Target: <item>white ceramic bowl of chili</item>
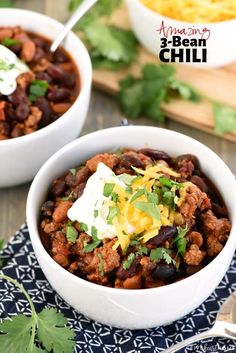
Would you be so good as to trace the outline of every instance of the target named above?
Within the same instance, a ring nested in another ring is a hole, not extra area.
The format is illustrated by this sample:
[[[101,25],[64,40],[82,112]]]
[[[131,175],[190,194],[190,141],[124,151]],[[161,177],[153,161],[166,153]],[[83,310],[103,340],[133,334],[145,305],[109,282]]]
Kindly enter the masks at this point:
[[[70,305],[83,314],[102,323],[122,328],[140,329],[163,325],[174,321],[182,317],[194,309],[208,297],[221,280],[229,265],[236,247],[236,183],[234,177],[229,169],[225,164],[214,152],[204,145],[189,137],[173,131],[153,127],[139,126],[129,126],[127,127],[119,127],[102,130],[81,137],[63,148],[48,160],[36,175],[29,192],[27,203],[27,218],[31,241],[40,265],[45,275],[52,286]],[[201,169],[216,186],[223,197],[229,212],[229,216],[232,223],[232,229],[228,240],[222,251],[211,263],[195,274],[178,282],[158,288],[133,290],[110,288],[95,284],[82,279],[70,273],[55,262],[47,252],[42,244],[39,233],[39,223],[40,209],[47,196],[51,184],[54,179],[62,175],[71,168],[78,166],[91,157],[98,153],[111,151],[124,147],[139,149],[145,146],[163,150],[172,156],[188,153],[196,155],[199,160]]]
[[[90,100],[92,76],[92,70],[91,61],[87,51],[84,45],[81,41],[74,33],[70,32],[67,37],[64,43],[65,48],[71,56],[77,67],[80,79],[80,91],[76,100],[66,113],[65,113],[57,120],[51,124],[31,134],[12,139],[0,141],[0,187],[6,187],[24,183],[32,180],[39,169],[47,159],[62,147],[71,141],[77,138],[83,126],[87,113]],[[51,18],[42,14],[26,10],[16,9],[0,9],[0,22],[2,27],[7,26],[20,26],[27,31],[35,32],[49,39],[53,40],[62,28],[62,24]]]

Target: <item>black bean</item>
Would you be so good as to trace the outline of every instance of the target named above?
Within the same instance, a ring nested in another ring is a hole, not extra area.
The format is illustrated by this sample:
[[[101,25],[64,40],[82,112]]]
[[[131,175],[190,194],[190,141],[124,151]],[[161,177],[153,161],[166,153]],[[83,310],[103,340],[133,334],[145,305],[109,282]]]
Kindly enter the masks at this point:
[[[16,116],[18,121],[22,121],[26,119],[28,117],[30,109],[29,110],[29,105],[24,101],[22,101],[16,108]]]
[[[159,263],[155,269],[154,269],[152,273],[152,277],[155,279],[160,279],[165,280],[169,279],[175,275],[176,271],[174,265],[162,264],[161,262],[160,265]]]
[[[176,232],[177,228],[176,226],[164,226],[166,227],[161,227],[161,228],[158,234],[149,241],[150,244],[158,246],[168,239],[174,236]]]
[[[42,205],[41,210],[42,213],[40,214],[44,217],[48,217],[52,216],[55,206],[54,202],[52,201],[47,201]]]
[[[191,176],[189,180],[198,187],[199,187],[199,189],[206,193],[208,192],[208,187],[206,183],[203,178],[200,177],[196,175],[192,175],[194,176]]]
[[[52,89],[48,94],[48,96],[47,96],[50,101],[57,102],[64,101],[68,99],[70,95],[70,91],[68,89],[64,88],[59,88],[57,89]]]
[[[61,196],[66,190],[66,184],[64,180],[58,179],[54,182],[54,183],[51,190],[52,195],[55,197]]]
[[[145,148],[138,150],[138,153],[141,153],[155,160],[163,160],[167,162],[171,160],[171,158],[166,152],[154,149],[148,148]]]

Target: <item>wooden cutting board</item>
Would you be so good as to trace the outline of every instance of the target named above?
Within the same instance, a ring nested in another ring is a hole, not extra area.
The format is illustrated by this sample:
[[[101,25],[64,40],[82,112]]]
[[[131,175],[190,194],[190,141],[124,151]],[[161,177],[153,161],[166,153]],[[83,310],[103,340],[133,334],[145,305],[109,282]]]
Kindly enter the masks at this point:
[[[178,79],[191,85],[204,94],[216,100],[236,108],[236,62],[231,65],[217,69],[204,70],[182,65],[175,65]],[[209,102],[205,101],[198,103],[194,103],[178,99],[172,99],[170,103],[166,104],[162,104],[162,108],[167,117],[174,120],[210,133],[215,135],[212,106]],[[138,57],[135,63],[127,69],[123,69],[116,72],[103,69],[94,70],[93,79],[93,86],[109,94],[115,95],[119,89],[119,81],[126,77],[130,73],[136,76],[140,76],[140,67],[147,63],[157,63],[158,59],[142,47],[140,47]],[[121,8],[115,11],[111,19],[112,23],[124,28],[130,28],[130,24],[126,7],[124,4]],[[221,137],[236,142],[236,133],[226,134]]]

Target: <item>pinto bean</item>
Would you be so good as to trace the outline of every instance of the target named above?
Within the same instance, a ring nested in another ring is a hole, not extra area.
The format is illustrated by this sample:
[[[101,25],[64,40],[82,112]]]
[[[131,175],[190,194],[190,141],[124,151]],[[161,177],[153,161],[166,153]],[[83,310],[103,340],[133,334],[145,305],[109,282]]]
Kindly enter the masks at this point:
[[[6,38],[11,38],[13,35],[13,30],[10,28],[1,28],[0,31],[0,41],[1,41]]]
[[[55,103],[57,104],[52,104],[52,109],[55,114],[64,114],[71,106],[71,104],[69,103]]]
[[[138,150],[138,153],[141,153],[155,160],[162,160],[168,162],[172,159],[171,158],[166,152],[154,149],[148,148],[145,148]]]
[[[29,40],[29,41],[23,43],[22,46],[21,55],[21,59],[27,62],[31,62],[33,59],[35,55],[36,49],[35,43],[33,41]]]
[[[72,204],[72,202],[66,201],[62,201],[58,203],[53,213],[53,218],[54,222],[59,223],[64,222],[67,217],[67,212],[71,206]]]
[[[132,277],[128,278],[124,281],[123,286],[126,289],[137,289],[141,288],[142,280],[141,273],[139,273],[137,274]]]

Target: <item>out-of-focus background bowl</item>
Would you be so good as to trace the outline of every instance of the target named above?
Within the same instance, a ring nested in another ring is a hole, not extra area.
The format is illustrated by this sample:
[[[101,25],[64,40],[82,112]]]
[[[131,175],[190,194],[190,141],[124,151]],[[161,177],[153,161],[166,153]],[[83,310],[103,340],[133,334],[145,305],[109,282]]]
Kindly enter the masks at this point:
[[[69,110],[65,113],[56,121],[40,130],[28,135],[12,139],[0,141],[0,187],[5,187],[20,184],[32,180],[35,175],[44,162],[54,153],[67,143],[77,138],[83,126],[87,113],[89,104],[92,78],[92,70],[90,58],[86,49],[82,42],[74,33],[70,32],[63,45],[70,54],[77,66],[79,73],[81,85],[79,96]],[[63,24],[47,16],[31,11],[16,9],[1,9],[0,14],[0,20],[1,26],[20,26],[29,31],[35,32],[53,40],[61,29]]]
[[[40,170],[34,180],[30,189],[27,202],[27,219],[31,240],[39,263],[45,275],[52,286],[70,305],[83,314],[97,321],[117,327],[135,329],[148,328],[173,322],[191,311],[207,298],[221,280],[228,267],[235,250],[236,244],[236,185],[234,177],[223,161],[212,151],[204,145],[193,139],[184,135],[168,130],[153,127],[135,126],[129,126],[101,130],[84,136],[66,146],[49,159]],[[53,180],[63,174],[69,169],[79,165],[90,157],[98,153],[115,150],[120,147],[127,147],[137,149],[147,146],[163,150],[173,156],[190,152],[198,157],[202,170],[214,183],[221,193],[228,208],[231,221],[233,226],[229,239],[220,254],[209,264],[199,272],[181,281],[162,287],[151,289],[128,290],[105,287],[83,280],[68,272],[54,261],[43,246],[38,231],[40,208],[46,197]]]
[[[161,26],[163,20],[166,26],[178,29],[193,27],[201,30],[207,28],[211,30],[211,35],[207,42],[207,63],[193,63],[187,64],[202,68],[212,68],[226,65],[236,60],[236,42],[234,39],[234,34],[236,31],[236,19],[213,23],[199,24],[175,20],[161,15],[148,8],[138,0],[126,0],[133,31],[139,40],[145,48],[158,57],[160,50],[160,36],[157,31]],[[196,36],[189,37],[180,35],[183,38],[196,38]],[[202,49],[198,48],[198,54]],[[171,43],[168,47],[172,47]],[[183,48],[182,46],[177,48]]]

